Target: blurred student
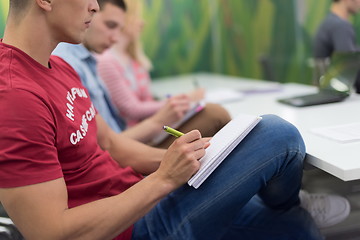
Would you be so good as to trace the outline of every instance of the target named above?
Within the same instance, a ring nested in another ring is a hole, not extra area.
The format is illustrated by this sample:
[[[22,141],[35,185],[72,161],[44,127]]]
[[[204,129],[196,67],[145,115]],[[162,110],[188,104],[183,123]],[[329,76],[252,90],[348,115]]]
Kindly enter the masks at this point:
[[[314,41],[314,58],[326,58],[331,57],[333,52],[354,52],[360,50],[356,43],[356,36],[355,31],[353,25],[349,22],[349,18],[359,12],[360,8],[360,0],[332,0],[330,11],[327,16],[321,24],[316,33]]]
[[[330,59],[333,52],[355,52],[360,51],[360,49],[356,41],[356,35],[354,27],[350,22],[350,17],[356,14],[360,11],[360,0],[332,0],[330,11],[318,29],[314,39],[313,48],[313,53],[318,69],[315,70],[320,72],[318,77],[326,71],[326,66]],[[355,84],[355,88],[358,93],[360,93],[360,74],[358,73]]]
[[[73,67],[80,77],[82,82],[89,92],[92,101],[97,110],[104,119],[115,132],[121,132],[126,136],[136,140],[162,148],[166,148],[173,142],[174,137],[168,135],[164,141],[152,144],[157,135],[163,132],[163,126],[167,125],[171,126],[176,122],[180,120],[188,110],[190,106],[191,100],[189,96],[185,94],[177,95],[166,100],[155,114],[150,115],[137,124],[128,128],[124,121],[122,113],[118,111],[112,102],[107,88],[100,77],[97,72],[97,61],[94,54],[101,54],[122,38],[120,31],[124,26],[116,26],[108,19],[109,17],[101,15],[101,21],[94,22],[85,33],[83,43],[77,45],[66,43],[60,43],[54,51],[53,54],[61,57]],[[211,137],[225,125],[231,118],[228,112],[222,107],[211,103],[189,120],[179,127],[179,131],[188,132],[194,129],[198,129],[204,137]],[[125,12],[122,12],[122,18],[125,18]]]
[[[144,24],[142,17],[142,10],[143,6],[141,1],[135,0],[126,1],[128,8],[126,14],[124,27],[121,31],[121,36],[116,44],[109,50],[98,56],[98,70],[101,77],[107,86],[113,102],[115,106],[130,126],[153,115],[158,111],[166,104],[166,100],[160,101],[153,98],[151,91],[151,81],[149,72],[152,68],[152,64],[148,57],[144,53],[140,39]],[[204,90],[199,88],[188,94],[191,101],[200,101],[204,96]],[[209,104],[205,107],[216,116],[221,116],[221,112],[218,112],[219,107],[214,104]]]

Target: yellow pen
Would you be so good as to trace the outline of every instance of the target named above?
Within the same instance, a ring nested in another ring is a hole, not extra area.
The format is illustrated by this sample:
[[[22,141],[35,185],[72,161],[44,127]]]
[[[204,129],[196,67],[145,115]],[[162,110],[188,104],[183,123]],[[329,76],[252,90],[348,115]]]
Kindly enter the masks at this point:
[[[185,134],[172,128],[167,126],[163,126],[163,129],[168,133],[176,137],[180,137],[181,136]]]

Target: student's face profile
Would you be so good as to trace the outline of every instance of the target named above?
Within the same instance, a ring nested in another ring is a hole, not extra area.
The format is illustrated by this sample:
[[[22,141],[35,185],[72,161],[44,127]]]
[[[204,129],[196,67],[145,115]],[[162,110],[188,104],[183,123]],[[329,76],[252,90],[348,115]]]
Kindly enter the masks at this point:
[[[143,30],[145,23],[141,15],[140,11],[136,11],[136,12],[131,14],[127,16],[125,25],[124,30],[124,32],[130,40],[135,41],[139,39]]]
[[[99,11],[99,6],[96,0],[51,0],[52,10],[48,16],[48,20],[51,25],[52,29],[56,30],[56,36],[58,41],[63,41],[73,43],[80,43],[84,39],[84,35],[86,31],[89,27],[93,18],[95,12]]]
[[[110,47],[119,40],[121,30],[123,29],[125,13],[122,9],[110,3],[106,3],[103,7],[98,13],[96,13],[90,26],[88,30],[86,31],[84,40],[83,42],[85,46],[90,50],[97,53],[101,53]]]

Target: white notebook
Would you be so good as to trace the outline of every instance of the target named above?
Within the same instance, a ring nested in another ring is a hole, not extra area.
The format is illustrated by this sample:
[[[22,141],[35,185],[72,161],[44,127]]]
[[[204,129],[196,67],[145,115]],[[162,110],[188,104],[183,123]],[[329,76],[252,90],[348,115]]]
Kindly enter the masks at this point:
[[[201,166],[199,170],[188,182],[189,185],[195,187],[193,188],[198,188],[218,166],[258,123],[262,118],[258,116],[240,114],[223,127],[220,131],[215,134],[210,141],[210,146],[206,149],[206,153],[199,161],[201,162]]]

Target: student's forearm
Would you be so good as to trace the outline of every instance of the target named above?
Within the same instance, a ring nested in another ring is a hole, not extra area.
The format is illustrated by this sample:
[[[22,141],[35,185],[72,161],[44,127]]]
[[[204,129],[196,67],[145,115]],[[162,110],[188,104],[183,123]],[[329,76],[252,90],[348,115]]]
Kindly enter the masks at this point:
[[[161,123],[154,121],[155,120],[151,117],[147,119],[142,121],[135,125],[127,129],[120,134],[122,134],[127,137],[134,139],[141,142],[146,143],[151,142],[151,140],[161,132],[163,127]]]
[[[106,199],[101,200],[70,210],[65,211],[63,220],[65,228],[70,234],[67,239],[112,239],[129,227],[148,212],[166,195],[173,190],[173,186],[167,185],[163,182],[159,181],[155,176],[150,175],[139,183],[120,195]],[[88,219],[94,219],[91,221]]]
[[[22,187],[12,188],[0,188],[0,200],[16,225],[24,235],[26,239],[48,239],[52,240],[75,239],[112,239],[126,229],[151,210],[161,199],[180,186],[186,183],[190,177],[198,171],[201,163],[197,160],[205,155],[205,150],[209,145],[208,141],[203,139],[198,131],[191,131],[175,141],[165,154],[157,171],[150,175],[121,194],[112,197],[106,198],[76,207],[68,209],[68,199],[66,186],[63,178]]]
[[[147,175],[157,170],[161,161],[165,154],[166,150],[161,149],[152,147],[131,139],[129,139],[121,134],[117,134],[117,135],[113,137],[106,149],[109,152],[113,159],[117,161],[122,167],[130,166],[136,171],[142,174]]]
[[[15,189],[0,190],[0,198],[9,214],[24,236],[27,240],[50,239],[48,240],[83,239],[89,240],[96,239],[112,239],[125,230],[143,216],[160,200],[170,192],[174,190],[175,186],[165,181],[154,173],[121,194],[112,197],[99,200],[93,202],[69,209],[66,208],[67,203],[66,190],[63,179],[59,179],[52,181]]]
[[[165,150],[154,148],[128,137],[122,133],[118,134],[111,130],[111,129],[102,118],[99,114],[96,118],[98,130],[98,142],[101,148],[108,151],[114,160],[115,160],[123,167],[129,166],[139,173],[147,175],[155,171],[158,167],[165,153]]]

